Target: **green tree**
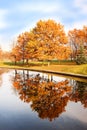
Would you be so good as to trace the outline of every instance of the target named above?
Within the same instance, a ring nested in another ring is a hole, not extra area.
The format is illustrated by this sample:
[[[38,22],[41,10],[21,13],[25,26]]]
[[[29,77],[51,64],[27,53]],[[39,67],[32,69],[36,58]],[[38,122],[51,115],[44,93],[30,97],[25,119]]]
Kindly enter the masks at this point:
[[[87,63],[87,57],[85,53],[85,50],[83,46],[80,46],[80,48],[76,58],[76,63],[79,64],[83,64]]]

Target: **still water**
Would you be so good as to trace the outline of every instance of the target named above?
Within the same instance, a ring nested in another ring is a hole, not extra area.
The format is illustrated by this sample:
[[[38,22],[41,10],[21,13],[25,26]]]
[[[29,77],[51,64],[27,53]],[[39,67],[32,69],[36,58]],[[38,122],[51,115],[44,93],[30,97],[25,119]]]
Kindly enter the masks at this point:
[[[85,82],[74,80],[70,78],[62,77],[35,72],[30,71],[18,70],[6,70],[0,69],[0,130],[87,130],[87,82]]]

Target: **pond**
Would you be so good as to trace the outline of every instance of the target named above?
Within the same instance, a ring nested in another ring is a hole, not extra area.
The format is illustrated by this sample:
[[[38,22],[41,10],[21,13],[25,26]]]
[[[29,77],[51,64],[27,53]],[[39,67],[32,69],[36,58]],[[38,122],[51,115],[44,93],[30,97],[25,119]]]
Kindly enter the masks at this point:
[[[86,81],[84,82],[73,79],[56,75],[42,73],[29,71],[27,70],[8,70],[0,69],[0,130],[87,130],[87,83]]]

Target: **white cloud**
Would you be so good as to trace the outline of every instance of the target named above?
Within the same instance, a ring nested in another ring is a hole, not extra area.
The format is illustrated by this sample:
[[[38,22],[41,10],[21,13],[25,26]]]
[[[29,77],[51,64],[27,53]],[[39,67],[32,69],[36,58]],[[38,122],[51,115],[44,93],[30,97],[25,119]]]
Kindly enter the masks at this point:
[[[4,10],[0,9],[0,29],[2,29],[6,27],[7,27],[7,23],[5,19],[6,13],[7,15],[7,10]]]
[[[77,29],[82,29],[84,25],[87,26],[87,20],[83,20],[85,21],[79,21],[81,22],[77,21],[73,22],[72,25],[70,24],[66,26],[65,25],[65,30],[67,34],[69,30],[72,30],[76,28]]]
[[[80,12],[87,14],[87,0],[74,0],[74,5],[82,11]]]
[[[18,35],[26,31],[29,31],[33,29],[36,25],[39,20],[46,20],[51,19],[56,21],[57,23],[61,23],[62,25],[61,20],[62,22],[61,18],[60,18],[56,16],[47,16],[43,17],[43,16],[36,19],[33,20],[31,24],[31,22],[29,23],[28,21],[27,27],[25,24],[25,27],[24,27],[16,33],[13,37],[14,39],[17,38]]]
[[[78,29],[82,29],[84,25],[87,26],[87,20],[83,20],[85,21],[79,21],[81,22],[78,21],[73,23],[73,27]]]
[[[23,3],[22,5],[18,5],[17,7],[19,11],[26,12],[36,12],[49,13],[54,12],[60,10],[60,5],[57,5],[53,3],[48,4],[50,3],[45,3],[31,4]]]

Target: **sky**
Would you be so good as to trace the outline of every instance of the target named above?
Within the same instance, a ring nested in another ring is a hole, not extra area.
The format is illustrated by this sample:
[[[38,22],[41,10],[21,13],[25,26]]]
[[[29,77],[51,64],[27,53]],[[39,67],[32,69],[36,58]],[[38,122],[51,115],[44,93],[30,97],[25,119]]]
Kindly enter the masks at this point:
[[[12,44],[14,43],[18,35],[26,31],[30,31],[36,24],[39,20],[45,20],[52,19],[56,21],[58,23],[62,23],[60,24],[64,25],[64,29],[67,33],[69,29],[70,30],[71,30],[75,28],[79,29],[83,28],[84,25],[87,26],[87,0],[0,0],[0,46],[3,50],[8,51],[12,48]]]

